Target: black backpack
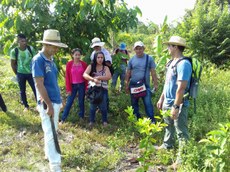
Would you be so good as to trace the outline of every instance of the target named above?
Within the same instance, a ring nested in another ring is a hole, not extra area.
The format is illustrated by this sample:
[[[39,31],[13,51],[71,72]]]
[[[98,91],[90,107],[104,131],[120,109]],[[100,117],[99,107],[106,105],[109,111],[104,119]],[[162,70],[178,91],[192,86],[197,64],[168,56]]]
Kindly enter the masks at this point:
[[[185,57],[181,58],[172,66],[175,74],[177,75],[177,64],[182,60],[186,60],[190,62],[192,69],[192,73],[190,82],[189,89],[185,95],[184,94],[184,99],[187,99],[192,98],[194,101],[194,113],[196,113],[196,99],[198,94],[198,90],[199,82],[201,78],[202,66],[200,62],[195,58],[188,57]],[[166,65],[166,67],[167,69],[173,60],[170,60]]]

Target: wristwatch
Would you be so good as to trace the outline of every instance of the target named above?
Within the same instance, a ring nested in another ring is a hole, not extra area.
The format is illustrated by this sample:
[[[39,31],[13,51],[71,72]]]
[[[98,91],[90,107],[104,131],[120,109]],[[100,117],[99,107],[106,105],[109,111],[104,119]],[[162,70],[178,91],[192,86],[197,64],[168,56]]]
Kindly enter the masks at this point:
[[[179,106],[175,104],[174,103],[172,107],[175,109],[179,109]]]

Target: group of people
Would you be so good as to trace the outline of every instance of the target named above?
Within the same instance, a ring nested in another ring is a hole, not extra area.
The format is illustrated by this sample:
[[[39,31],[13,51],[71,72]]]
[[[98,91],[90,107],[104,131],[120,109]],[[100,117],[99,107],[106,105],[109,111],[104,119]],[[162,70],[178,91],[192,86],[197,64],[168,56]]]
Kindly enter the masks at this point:
[[[103,47],[105,43],[96,37],[92,41],[91,48],[95,49],[90,56],[92,62],[88,65],[81,59],[82,51],[78,48],[73,49],[71,53],[72,60],[67,63],[66,68],[65,80],[66,86],[66,91],[68,95],[65,108],[61,118],[61,123],[64,123],[68,115],[76,95],[78,96],[79,114],[80,119],[84,119],[85,109],[84,101],[88,85],[92,84],[103,87],[103,100],[98,104],[90,103],[90,114],[89,125],[92,126],[95,122],[95,114],[98,108],[102,115],[102,122],[104,126],[108,125],[108,121],[107,116],[109,103],[108,88],[108,82],[112,77],[112,86],[116,87],[118,76],[120,76],[121,86],[130,96],[133,109],[137,118],[141,118],[138,101],[142,98],[147,116],[151,119],[152,123],[156,123],[154,116],[154,109],[151,96],[151,84],[156,91],[158,88],[158,80],[156,72],[156,65],[153,57],[145,53],[145,46],[143,42],[139,41],[135,42],[133,48],[135,55],[128,60],[125,56],[120,64],[121,71],[118,72],[112,68],[112,58],[108,50]],[[52,133],[51,118],[54,122],[57,131],[59,120],[59,115],[62,104],[62,100],[57,78],[58,74],[57,68],[53,60],[54,55],[58,52],[59,48],[67,48],[68,46],[61,42],[59,30],[49,29],[44,31],[43,40],[37,42],[43,44],[42,50],[36,54],[32,47],[28,48],[25,35],[18,35],[18,40],[19,46],[17,55],[15,55],[15,49],[11,51],[11,62],[12,68],[17,76],[20,90],[20,94],[25,110],[29,108],[25,93],[26,89],[25,84],[28,81],[32,89],[37,100],[37,108],[40,114],[44,134],[45,148],[45,154],[49,161],[50,165],[50,170],[56,172],[61,171],[61,156],[55,148],[54,138]],[[185,40],[178,36],[172,36],[169,41],[164,43],[168,46],[168,50],[173,60],[167,70],[164,88],[157,104],[157,109],[170,110],[171,116],[164,119],[167,125],[163,144],[156,149],[171,149],[174,145],[174,134],[176,130],[179,141],[179,147],[181,151],[184,144],[188,138],[188,132],[187,119],[189,100],[183,100],[183,96],[188,89],[192,70],[190,63],[185,60],[179,62],[177,69],[177,73],[175,74],[173,66],[179,59],[183,57],[183,51],[187,46]],[[130,91],[130,83],[136,83],[144,79],[146,94],[140,98],[135,97]],[[114,53],[122,53],[129,56],[125,43],[121,43],[120,47]],[[181,155],[178,155],[176,164],[181,163]],[[29,67],[30,61],[32,62],[32,68]]]

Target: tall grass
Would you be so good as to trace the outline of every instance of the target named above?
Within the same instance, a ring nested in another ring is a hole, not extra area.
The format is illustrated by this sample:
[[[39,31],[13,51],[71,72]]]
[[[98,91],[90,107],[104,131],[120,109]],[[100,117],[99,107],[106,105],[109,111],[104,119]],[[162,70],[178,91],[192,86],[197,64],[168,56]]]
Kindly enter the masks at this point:
[[[129,160],[139,156],[138,144],[142,137],[137,131],[134,126],[128,119],[128,114],[124,111],[130,104],[130,100],[129,95],[115,91],[109,90],[110,108],[108,119],[110,125],[105,129],[101,124],[101,114],[97,112],[96,119],[96,126],[92,129],[88,127],[89,107],[89,101],[84,102],[86,107],[86,121],[80,122],[77,114],[78,110],[77,101],[73,105],[66,123],[59,128],[59,138],[62,151],[62,163],[63,171],[73,172],[78,171],[95,171],[99,172],[124,171],[135,171],[139,165],[131,163]],[[36,110],[36,104],[31,89],[27,86],[28,100],[32,110],[25,113],[23,111],[23,107],[19,102],[19,90],[18,85],[10,80],[14,75],[10,67],[9,59],[5,57],[0,57],[0,78],[1,82],[0,87],[0,91],[5,101],[9,111],[5,113],[0,110],[0,163],[1,171],[48,171],[48,163],[44,158],[44,153],[43,149],[44,143],[39,114]],[[218,123],[222,123],[229,122],[230,116],[230,105],[229,101],[230,89],[230,71],[220,70],[211,65],[203,71],[199,96],[197,100],[197,114],[193,113],[192,102],[189,114],[189,127],[191,139],[185,156],[186,160],[181,169],[192,171],[198,171],[204,169],[205,164],[203,160],[198,157],[205,158],[208,153],[205,151],[201,152],[198,141],[206,137],[206,133],[219,127]],[[161,152],[156,152],[152,160],[155,166],[161,165],[166,166],[173,162],[176,156],[176,150],[169,152],[165,151]],[[64,79],[60,77],[59,82],[62,92],[63,99],[65,96]],[[159,89],[152,98],[155,105],[159,97],[162,87],[162,83]],[[158,145],[162,142],[163,131],[154,137]],[[140,110],[144,117],[145,111],[141,102],[141,106]],[[156,116],[160,113],[155,109]]]

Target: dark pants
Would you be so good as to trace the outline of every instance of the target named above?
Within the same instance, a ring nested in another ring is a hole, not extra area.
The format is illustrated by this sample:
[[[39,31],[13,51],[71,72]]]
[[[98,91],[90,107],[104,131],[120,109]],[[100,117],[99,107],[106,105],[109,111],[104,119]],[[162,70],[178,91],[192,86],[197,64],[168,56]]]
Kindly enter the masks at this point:
[[[0,93],[0,105],[1,109],[5,112],[7,111],[7,108],[3,99]]]
[[[62,121],[65,121],[69,114],[69,112],[76,96],[78,92],[78,103],[80,111],[79,112],[79,117],[82,118],[84,117],[85,110],[84,106],[85,88],[85,84],[84,82],[82,83],[76,84],[72,84],[72,92],[70,96],[68,96],[66,105],[64,111],[62,115]]]
[[[30,85],[36,99],[36,92],[34,82],[32,75],[33,74],[27,74],[17,73],[17,77],[19,85],[20,91],[21,100],[22,100],[24,106],[28,108],[29,106],[27,101],[26,90],[26,81],[28,81],[29,85]]]
[[[90,122],[94,123],[95,121],[95,116],[97,108],[97,106],[100,110],[102,115],[102,122],[107,122],[107,105],[108,91],[109,90],[105,89],[103,91],[103,99],[101,103],[99,104],[94,104],[90,103]]]

